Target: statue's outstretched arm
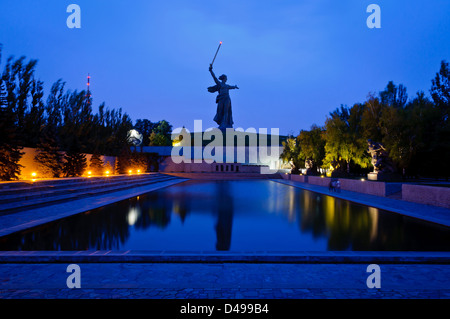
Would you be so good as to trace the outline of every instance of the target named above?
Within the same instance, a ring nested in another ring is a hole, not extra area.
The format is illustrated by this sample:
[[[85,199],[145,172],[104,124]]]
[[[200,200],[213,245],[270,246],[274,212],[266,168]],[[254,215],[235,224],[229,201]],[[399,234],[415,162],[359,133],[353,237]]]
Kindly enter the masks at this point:
[[[217,79],[212,69],[212,65],[210,65],[209,70],[216,84],[220,84],[219,80]]]

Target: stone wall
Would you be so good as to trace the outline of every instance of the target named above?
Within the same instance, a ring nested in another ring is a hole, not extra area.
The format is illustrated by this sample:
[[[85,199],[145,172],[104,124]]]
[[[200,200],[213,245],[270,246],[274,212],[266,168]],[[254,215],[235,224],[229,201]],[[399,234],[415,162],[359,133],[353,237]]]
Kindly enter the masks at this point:
[[[447,208],[450,208],[450,188],[446,187],[441,187],[420,185],[404,184],[402,186],[402,200],[408,201],[430,205],[439,206]]]
[[[262,173],[262,166],[256,165],[247,165],[240,163],[208,163],[204,161],[200,163],[184,163],[183,161],[180,163],[174,163],[171,157],[166,157],[160,165],[160,172],[173,173],[177,172],[184,173],[253,173],[258,174]],[[181,160],[181,157],[178,159]]]
[[[33,160],[37,152],[35,148],[27,148],[27,147],[22,150],[24,153],[19,162],[19,164],[23,166],[21,169],[20,179],[31,179],[32,177],[31,173],[36,172],[39,174],[38,164]],[[116,158],[111,156],[100,156],[105,165],[108,161],[114,169]],[[89,168],[90,159],[92,156],[92,154],[85,154],[87,162]],[[64,151],[60,153],[64,156]]]
[[[306,175],[299,175],[285,174],[281,174],[281,177],[284,179],[300,182],[307,183],[308,181],[308,176]]]
[[[331,180],[331,179],[326,177],[312,176],[308,176],[308,183],[311,184],[320,186],[329,187]]]
[[[356,192],[379,196],[387,196],[388,194],[386,190],[386,183],[382,182],[364,181],[358,180],[344,179],[340,179],[341,185],[341,189]]]
[[[338,179],[334,178],[333,180],[339,180],[341,184],[341,190],[345,190],[379,196],[387,196],[393,193],[402,190],[397,186],[393,187],[387,183],[383,182],[378,182],[366,181],[351,179]],[[282,174],[282,178],[284,179],[306,183],[325,187],[329,187],[330,183],[332,179],[327,177],[300,175]]]

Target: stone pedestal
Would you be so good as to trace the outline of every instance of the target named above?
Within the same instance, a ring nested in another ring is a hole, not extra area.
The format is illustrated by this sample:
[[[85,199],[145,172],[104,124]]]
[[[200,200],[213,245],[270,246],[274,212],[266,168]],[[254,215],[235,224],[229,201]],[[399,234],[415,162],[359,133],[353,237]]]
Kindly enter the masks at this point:
[[[399,177],[397,174],[393,173],[374,172],[372,172],[368,174],[368,180],[377,181],[390,181],[398,179]]]

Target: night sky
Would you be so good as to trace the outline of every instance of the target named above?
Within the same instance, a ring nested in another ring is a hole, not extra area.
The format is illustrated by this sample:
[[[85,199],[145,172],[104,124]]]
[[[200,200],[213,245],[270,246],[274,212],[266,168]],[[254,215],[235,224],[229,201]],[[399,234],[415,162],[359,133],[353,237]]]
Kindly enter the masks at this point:
[[[450,1],[446,0],[369,0],[351,0],[347,1],[325,0],[304,1],[296,0],[269,1],[263,0],[191,1],[45,0],[0,0],[0,41],[3,45],[2,71],[8,55],[38,59],[36,77],[45,82],[46,94],[55,81],[62,77],[70,90],[86,89],[86,76],[90,72],[94,109],[104,101],[109,108],[122,108],[132,119],[145,118],[155,121],[166,119],[176,128],[183,125],[192,130],[194,119],[203,119],[203,129],[217,126],[213,119],[216,109],[215,94],[208,93],[207,87],[214,84],[208,69],[220,40],[223,44],[214,65],[215,75],[226,74],[230,85],[238,85],[240,89],[231,91],[235,127],[278,128],[282,134],[297,134],[302,129],[309,129],[313,123],[323,125],[327,115],[342,104],[351,105],[365,100],[369,92],[379,93],[390,80],[406,86],[410,98],[422,89],[428,97],[432,79],[439,69],[441,60],[450,60]],[[67,6],[76,2],[81,8],[81,29],[70,29],[66,26]],[[371,2],[381,6],[381,29],[368,29],[366,8]]]

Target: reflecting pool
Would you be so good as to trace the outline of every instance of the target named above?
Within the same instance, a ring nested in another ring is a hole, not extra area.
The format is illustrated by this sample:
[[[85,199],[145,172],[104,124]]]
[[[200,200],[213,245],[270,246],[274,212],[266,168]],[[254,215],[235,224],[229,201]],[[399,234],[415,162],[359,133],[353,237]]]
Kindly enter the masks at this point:
[[[450,251],[450,229],[445,227],[358,204],[267,180],[248,181],[188,181],[120,202],[0,238],[0,250],[123,250],[224,251],[351,251]]]

